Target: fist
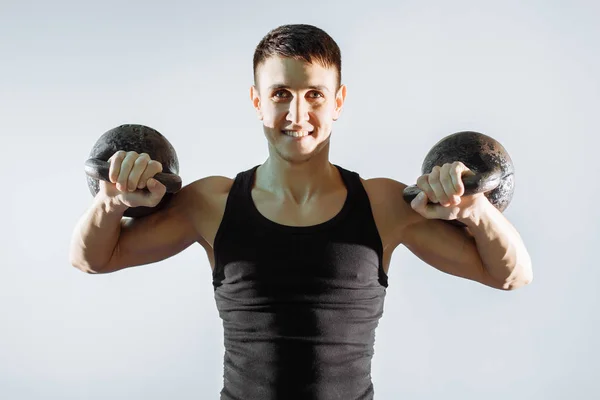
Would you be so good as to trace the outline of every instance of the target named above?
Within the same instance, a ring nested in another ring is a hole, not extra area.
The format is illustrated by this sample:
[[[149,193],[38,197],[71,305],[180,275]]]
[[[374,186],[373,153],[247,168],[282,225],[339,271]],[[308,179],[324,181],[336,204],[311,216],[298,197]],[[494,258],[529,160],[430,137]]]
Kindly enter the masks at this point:
[[[447,163],[442,166],[435,166],[429,174],[424,174],[417,179],[416,185],[422,191],[411,203],[411,207],[425,218],[432,219],[440,219],[449,220],[465,218],[469,213],[469,208],[473,205],[474,201],[483,196],[482,193],[463,197],[465,191],[462,176],[476,175],[460,161],[451,163]]]
[[[157,173],[162,172],[162,165],[159,161],[152,160],[148,154],[144,153],[139,154],[133,151],[127,152],[121,150],[116,152],[108,161],[110,165],[109,170],[109,176],[110,182],[100,181],[100,191],[106,195],[115,199],[120,203],[129,207],[136,207],[140,206],[155,207],[163,197],[166,192],[166,187],[155,179],[153,178]]]

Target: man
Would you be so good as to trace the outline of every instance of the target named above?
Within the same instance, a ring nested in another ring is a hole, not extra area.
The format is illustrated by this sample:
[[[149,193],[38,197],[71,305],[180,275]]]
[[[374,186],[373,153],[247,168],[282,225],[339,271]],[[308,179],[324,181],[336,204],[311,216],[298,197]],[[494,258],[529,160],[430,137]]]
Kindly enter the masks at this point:
[[[374,393],[370,375],[375,329],[382,314],[391,254],[398,245],[404,245],[425,262],[442,271],[499,289],[512,290],[532,281],[531,259],[516,229],[481,195],[465,196],[461,176],[472,173],[459,161],[439,167],[416,181],[424,193],[408,204],[401,197],[406,184],[383,178],[363,180],[356,174],[329,162],[329,147],[333,122],[340,116],[348,89],[341,83],[341,56],[336,42],[321,29],[306,25],[284,25],[268,33],[257,46],[254,58],[254,83],[249,93],[268,142],[269,155],[265,163],[238,174],[236,178],[210,177],[193,182],[174,195],[167,207],[143,219],[121,219],[127,207],[157,205],[166,188],[152,177],[161,170],[161,165],[144,154],[117,152],[110,160],[110,183],[103,182],[92,206],[76,226],[71,247],[71,264],[87,273],[110,273],[124,268],[156,262],[175,255],[197,241],[205,248],[212,268],[216,303],[224,325],[225,345],[223,399],[372,399]],[[467,224],[464,229],[442,221],[455,219]]]

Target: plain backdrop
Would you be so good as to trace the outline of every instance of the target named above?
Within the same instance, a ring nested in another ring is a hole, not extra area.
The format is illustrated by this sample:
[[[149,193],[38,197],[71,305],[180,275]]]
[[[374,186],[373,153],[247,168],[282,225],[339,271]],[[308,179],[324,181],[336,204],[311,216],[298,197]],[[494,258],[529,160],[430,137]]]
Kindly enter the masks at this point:
[[[10,400],[57,399],[97,400],[216,399],[222,386],[222,327],[214,301],[210,267],[199,244],[163,262],[94,277],[69,265],[69,241],[76,222],[91,203],[82,165],[99,135],[123,123],[144,123],[162,132],[177,149],[184,185],[207,175],[230,176],[266,160],[266,141],[249,99],[254,47],[269,30],[285,23],[310,23],[325,29],[342,47],[343,81],[349,88],[343,116],[334,126],[331,160],[368,178],[382,176],[412,184],[417,180],[424,155],[442,137],[461,130],[477,130],[498,139],[512,156],[516,171],[516,191],[505,216],[519,229],[533,259],[534,282],[514,292],[499,291],[441,273],[427,265],[402,246],[393,256],[384,314],[377,331],[372,373],[377,400],[412,399],[599,399],[600,357],[598,300],[600,229],[598,169],[600,89],[600,4],[596,1],[279,1],[32,1],[0,0],[0,130],[2,155],[0,209],[0,398]]]

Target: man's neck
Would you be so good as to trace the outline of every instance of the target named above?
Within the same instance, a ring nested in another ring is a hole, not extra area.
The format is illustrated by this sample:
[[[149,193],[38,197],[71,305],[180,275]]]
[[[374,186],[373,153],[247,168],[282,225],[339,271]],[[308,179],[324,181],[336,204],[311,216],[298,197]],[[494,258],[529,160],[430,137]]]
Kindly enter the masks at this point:
[[[307,202],[316,196],[323,194],[336,189],[341,180],[336,167],[330,163],[327,149],[323,149],[319,153],[306,162],[293,163],[272,155],[258,168],[256,176],[256,187],[269,192],[285,201],[291,201],[300,205]]]

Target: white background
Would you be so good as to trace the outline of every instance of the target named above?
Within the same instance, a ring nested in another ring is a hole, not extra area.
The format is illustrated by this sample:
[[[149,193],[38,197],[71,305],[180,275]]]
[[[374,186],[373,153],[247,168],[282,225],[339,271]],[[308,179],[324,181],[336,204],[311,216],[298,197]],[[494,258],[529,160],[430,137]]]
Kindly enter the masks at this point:
[[[222,385],[222,328],[214,302],[210,268],[199,244],[164,262],[97,276],[85,274],[68,265],[69,242],[75,223],[91,202],[82,166],[95,140],[108,129],[124,123],[144,123],[164,133],[177,149],[184,184],[208,175],[233,175],[266,160],[267,146],[249,99],[254,47],[269,30],[287,22],[317,24],[335,38],[343,52],[343,82],[349,86],[346,107],[333,132],[331,160],[366,177],[384,176],[412,184],[417,179],[424,154],[444,135],[463,130],[481,131],[499,140],[509,152],[517,168],[514,200],[505,213],[521,234],[534,261],[534,282],[526,288],[506,293],[440,273],[401,247],[393,258],[384,315],[378,328],[373,366],[376,399],[594,399],[600,396],[597,384],[600,360],[598,299],[600,230],[598,171],[600,84],[600,3],[593,1],[304,1],[300,2],[96,1],[0,1],[0,134],[2,143],[0,245],[0,399],[128,399],[216,399]]]

